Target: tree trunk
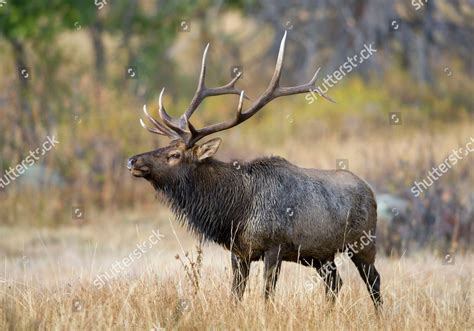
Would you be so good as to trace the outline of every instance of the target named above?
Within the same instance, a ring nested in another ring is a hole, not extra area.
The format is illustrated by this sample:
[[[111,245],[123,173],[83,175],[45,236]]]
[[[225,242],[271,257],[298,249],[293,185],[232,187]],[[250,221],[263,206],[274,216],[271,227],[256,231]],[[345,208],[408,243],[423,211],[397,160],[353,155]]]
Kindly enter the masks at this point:
[[[29,99],[30,95],[30,90],[29,83],[32,74],[27,64],[26,55],[23,43],[16,39],[9,39],[9,41],[12,46],[19,82],[18,89],[18,102],[21,112],[18,117],[17,125],[19,127],[21,138],[31,146],[37,143],[37,124],[34,119],[32,107]],[[23,69],[28,71],[28,77],[22,76],[21,72]]]
[[[102,38],[103,27],[101,22],[97,18],[96,20],[90,29],[93,47],[94,52],[96,75],[97,81],[102,83],[105,81],[106,77],[105,49],[104,44]]]

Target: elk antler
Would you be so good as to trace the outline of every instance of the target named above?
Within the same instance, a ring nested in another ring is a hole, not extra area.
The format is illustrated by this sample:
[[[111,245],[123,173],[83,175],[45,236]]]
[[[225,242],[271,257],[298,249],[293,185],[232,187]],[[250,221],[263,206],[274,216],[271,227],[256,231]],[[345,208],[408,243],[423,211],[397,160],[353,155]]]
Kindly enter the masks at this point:
[[[274,99],[279,97],[309,92],[314,86],[320,68],[318,68],[311,80],[306,84],[290,87],[280,87],[280,82],[287,32],[285,32],[280,45],[277,61],[273,75],[269,85],[263,93],[246,111],[242,112],[243,102],[244,98],[248,99],[243,90],[236,88],[235,84],[241,76],[240,72],[226,85],[214,88],[205,88],[206,59],[209,43],[205,48],[202,60],[201,70],[197,89],[193,98],[189,106],[185,112],[180,118],[176,119],[168,115],[163,105],[162,100],[164,89],[161,91],[159,99],[159,114],[167,128],[151,117],[144,108],[145,114],[155,126],[157,129],[149,129],[141,122],[144,127],[151,132],[172,137],[181,139],[185,142],[186,146],[190,147],[205,136],[231,128],[245,121],[254,115],[268,103]],[[225,122],[214,124],[200,129],[196,129],[189,120],[192,115],[204,99],[210,96],[225,95],[227,94],[239,94],[240,96],[236,114],[234,118]],[[334,101],[327,97],[319,89],[313,88],[316,93],[334,103]]]

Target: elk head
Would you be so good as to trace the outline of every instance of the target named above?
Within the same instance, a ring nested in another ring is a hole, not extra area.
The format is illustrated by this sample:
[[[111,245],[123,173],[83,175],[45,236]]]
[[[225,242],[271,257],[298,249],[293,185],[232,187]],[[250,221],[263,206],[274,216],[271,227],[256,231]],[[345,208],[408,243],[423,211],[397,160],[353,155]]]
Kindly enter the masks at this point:
[[[215,138],[200,145],[196,143],[203,138],[214,133],[232,128],[252,117],[269,102],[279,97],[309,92],[312,89],[324,98],[331,100],[318,90],[314,86],[319,70],[319,68],[310,81],[306,84],[290,87],[280,87],[280,80],[285,48],[286,30],[280,45],[275,71],[269,85],[260,97],[251,104],[247,110],[242,111],[244,99],[249,99],[242,90],[235,87],[236,83],[241,76],[240,72],[227,85],[211,88],[205,87],[206,59],[209,43],[204,51],[197,90],[189,106],[182,116],[178,118],[173,118],[167,113],[163,104],[163,97],[164,89],[160,92],[159,101],[159,114],[162,122],[158,121],[149,114],[145,104],[143,111],[153,127],[149,127],[140,119],[141,125],[150,132],[160,135],[167,136],[173,141],[167,146],[156,150],[131,157],[128,161],[128,167],[134,176],[148,179],[158,183],[178,177],[184,168],[191,169],[203,163],[215,154],[221,142],[221,138]],[[222,95],[235,94],[240,96],[235,117],[225,122],[215,124],[199,129],[193,126],[190,121],[191,116],[206,97]]]

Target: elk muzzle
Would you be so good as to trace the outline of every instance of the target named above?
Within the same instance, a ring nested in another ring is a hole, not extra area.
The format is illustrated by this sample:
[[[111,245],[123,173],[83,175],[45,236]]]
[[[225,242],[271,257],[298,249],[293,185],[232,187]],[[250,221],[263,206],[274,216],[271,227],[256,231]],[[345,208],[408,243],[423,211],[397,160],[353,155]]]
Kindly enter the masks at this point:
[[[136,157],[132,157],[130,158],[129,158],[127,163],[127,167],[131,172],[133,176],[138,177],[142,177],[146,175],[150,172],[150,168],[148,166],[144,165],[140,158]]]

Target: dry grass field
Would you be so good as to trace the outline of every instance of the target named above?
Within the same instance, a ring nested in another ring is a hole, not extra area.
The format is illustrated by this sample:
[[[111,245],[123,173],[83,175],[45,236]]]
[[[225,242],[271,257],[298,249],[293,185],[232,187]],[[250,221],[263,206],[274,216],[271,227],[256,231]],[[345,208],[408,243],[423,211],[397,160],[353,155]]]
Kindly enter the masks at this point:
[[[58,229],[0,228],[0,248],[7,253],[0,271],[0,330],[173,330],[233,329],[248,330],[309,330],[313,329],[336,330],[376,329],[391,330],[468,330],[474,327],[472,315],[473,305],[472,299],[474,259],[472,255],[456,255],[451,262],[427,252],[408,253],[400,258],[378,257],[376,264],[382,277],[384,308],[380,315],[376,314],[364,285],[351,262],[344,262],[341,269],[344,286],[334,307],[326,302],[322,287],[317,280],[315,271],[293,263],[284,263],[275,298],[266,304],[262,296],[262,262],[254,264],[244,299],[241,303],[235,303],[230,296],[231,273],[229,253],[214,245],[204,245],[202,254],[198,254],[196,248],[198,242],[187,234],[185,230],[171,220],[172,216],[164,210],[156,214],[157,207],[143,210],[139,214],[115,215],[88,215],[93,220],[102,220],[79,227],[63,227]],[[153,230],[158,231],[161,239],[148,249],[127,268],[117,273],[105,286],[98,288],[94,283],[94,277],[112,269],[113,264],[130,255],[139,244],[147,241]]]

